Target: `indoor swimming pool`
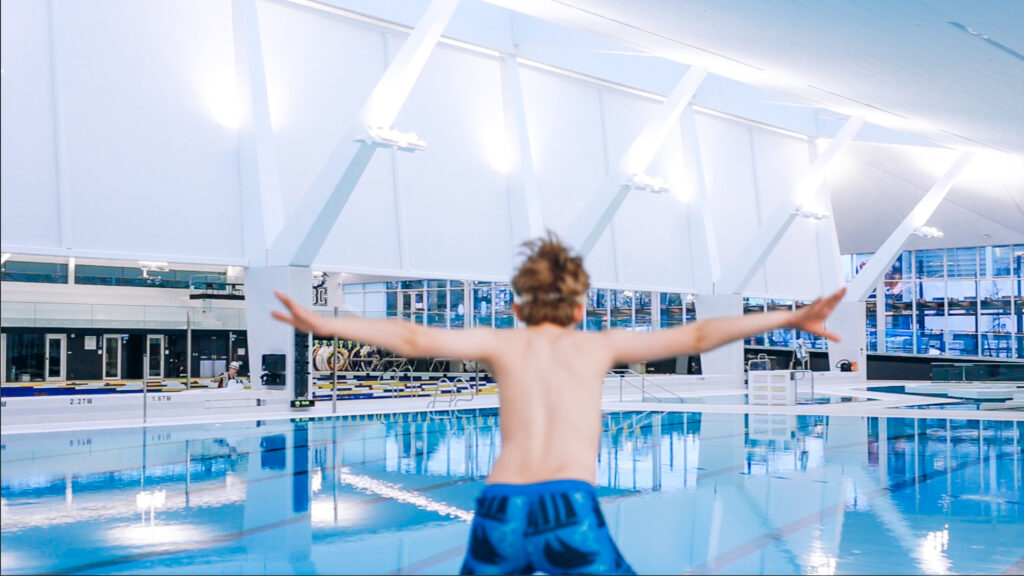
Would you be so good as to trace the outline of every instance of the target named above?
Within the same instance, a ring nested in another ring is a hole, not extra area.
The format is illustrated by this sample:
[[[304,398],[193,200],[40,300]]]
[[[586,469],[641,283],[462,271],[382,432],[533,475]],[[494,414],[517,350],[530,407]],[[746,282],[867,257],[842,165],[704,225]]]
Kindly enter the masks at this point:
[[[497,413],[493,410],[395,414],[4,435],[2,450],[2,573],[128,574],[458,573],[476,497],[500,448]],[[626,558],[639,573],[874,574],[1020,573],[1024,563],[1024,462],[1021,421],[852,417],[776,414],[653,412],[606,412],[597,471],[598,492],[611,530]]]

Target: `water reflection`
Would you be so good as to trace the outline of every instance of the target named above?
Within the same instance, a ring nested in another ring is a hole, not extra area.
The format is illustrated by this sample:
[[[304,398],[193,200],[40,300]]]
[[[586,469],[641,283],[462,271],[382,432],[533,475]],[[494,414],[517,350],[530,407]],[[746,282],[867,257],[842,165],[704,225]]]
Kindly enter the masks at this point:
[[[4,436],[2,456],[2,552],[4,573],[51,572],[147,573],[188,568],[210,573],[319,573],[457,572],[475,499],[501,447],[495,410],[427,414],[400,414],[234,424]],[[1023,535],[1021,422],[934,419],[636,412],[606,414],[597,471],[599,490],[614,537],[636,569],[650,573],[898,573],[1003,572],[1018,563]]]

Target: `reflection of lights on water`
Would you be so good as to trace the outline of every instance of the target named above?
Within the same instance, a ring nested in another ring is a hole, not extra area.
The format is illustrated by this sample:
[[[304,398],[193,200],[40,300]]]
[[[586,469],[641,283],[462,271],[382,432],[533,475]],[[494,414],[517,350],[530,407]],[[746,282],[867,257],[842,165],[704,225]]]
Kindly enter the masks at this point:
[[[321,491],[323,486],[323,470],[320,468],[313,468],[311,475],[311,492],[315,494]]]
[[[334,502],[328,498],[311,501],[310,510],[310,516],[311,524],[315,526],[340,526],[355,525],[365,517],[360,511],[361,507],[358,503],[350,500],[339,500],[336,511]]]
[[[138,508],[144,511],[151,508],[158,507],[162,507],[166,501],[166,490],[157,490],[155,491],[145,491],[139,492],[136,496],[136,503]]]
[[[818,535],[812,540],[810,548],[803,557],[804,573],[809,574],[815,574],[830,575],[835,574],[837,561],[836,557],[827,553]]]
[[[950,572],[951,563],[944,553],[948,549],[949,539],[948,524],[941,530],[929,532],[919,540],[917,549],[914,554],[922,571],[928,574],[946,574]]]
[[[194,525],[150,524],[124,524],[111,528],[109,532],[109,538],[116,545],[138,546],[159,545],[163,546],[185,544],[208,541],[211,535],[203,527]]]
[[[339,468],[338,481],[400,502],[411,504],[421,509],[469,522],[473,520],[473,513],[437,501],[417,493],[403,489],[395,485],[367,476],[349,473],[348,468]]]

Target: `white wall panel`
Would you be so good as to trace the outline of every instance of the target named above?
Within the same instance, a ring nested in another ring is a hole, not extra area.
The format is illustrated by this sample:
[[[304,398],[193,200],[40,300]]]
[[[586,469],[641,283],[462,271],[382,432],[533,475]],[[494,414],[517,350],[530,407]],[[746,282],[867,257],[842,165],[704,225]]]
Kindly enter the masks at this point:
[[[584,206],[591,200],[606,176],[606,166],[600,88],[595,85],[523,66],[521,73],[525,108],[540,204],[545,226],[565,239],[571,226]],[[593,283],[615,283],[615,263],[607,230],[585,261]]]
[[[59,248],[60,243],[58,191],[56,174],[55,135],[48,2],[27,1],[3,1],[0,16],[0,45],[3,57],[3,68],[0,111],[0,187],[2,191],[2,209],[0,213],[0,244],[7,245]]]
[[[274,133],[285,213],[292,209],[309,188],[335,148],[347,135],[358,113],[387,67],[385,33],[316,11],[264,2],[260,4],[260,20],[268,87],[268,97]],[[391,271],[401,270],[391,152],[377,151],[316,258],[315,267],[331,270],[346,268]]]
[[[821,291],[816,234],[816,227],[833,225],[830,221],[815,221],[797,217],[768,257],[763,271],[767,279],[767,293],[780,297],[809,299],[817,297]],[[807,140],[754,128],[752,132],[758,190],[761,213],[761,222],[779,206],[795,197],[797,186],[808,172],[810,165],[810,145]]]
[[[734,265],[736,257],[759,228],[760,220],[751,142],[751,131],[750,126],[712,116],[697,114],[696,122],[701,142],[701,147],[710,208],[714,222],[716,239],[723,272]],[[765,280],[763,270],[758,270],[745,291],[756,294],[765,293]]]
[[[648,287],[659,287],[665,290],[679,290],[692,287],[692,270],[689,262],[690,246],[685,207],[680,198],[685,192],[682,188],[687,180],[683,160],[682,139],[678,123],[665,139],[645,173],[649,176],[661,179],[678,193],[656,194],[634,190],[626,198],[613,221],[617,263],[620,283]],[[609,89],[605,95],[607,134],[611,161],[617,162],[633,142],[655,113],[659,104],[646,99]]]
[[[242,256],[239,202],[234,73],[230,5],[227,1],[186,3],[141,3],[128,0],[57,3],[58,67],[60,74],[60,102],[67,146],[62,155],[70,195],[75,249],[144,254],[236,258]]]
[[[384,33],[356,25],[321,12],[262,1],[259,5],[260,30],[266,71],[269,105],[286,213],[294,206],[294,202],[303,196],[349,128],[374,87],[386,69]]]
[[[445,273],[509,276],[513,270],[507,177],[508,155],[501,90],[501,64],[498,59],[439,45],[433,52],[396,121],[396,127],[417,133],[427,144],[426,151],[398,155],[398,183],[409,269]]]

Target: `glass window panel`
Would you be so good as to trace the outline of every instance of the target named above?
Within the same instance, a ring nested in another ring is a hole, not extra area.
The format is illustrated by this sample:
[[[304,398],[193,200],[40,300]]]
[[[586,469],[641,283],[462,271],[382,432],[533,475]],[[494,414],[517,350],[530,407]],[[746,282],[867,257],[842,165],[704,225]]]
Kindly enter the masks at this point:
[[[343,306],[349,310],[358,314],[364,314],[365,310],[364,308],[363,293],[361,292],[356,293],[346,292],[343,295]]]
[[[652,327],[652,293],[648,291],[639,291],[635,293],[634,303],[635,313],[635,320],[634,325],[636,330],[650,331]]]
[[[494,324],[495,328],[513,328],[515,324],[514,312],[512,308],[513,298],[513,292],[509,283],[495,283],[493,292],[494,298],[494,313],[495,317]]]
[[[588,291],[587,300],[587,305],[585,317],[585,330],[592,331],[599,331],[609,328],[609,323],[608,314],[609,290],[600,288],[592,288]]]
[[[16,382],[41,381],[44,375],[46,339],[43,334],[29,334],[7,333],[7,364],[6,369],[9,381]]]
[[[11,282],[58,283],[67,283],[68,279],[67,264],[36,262],[13,261],[9,260],[0,267],[0,280]]]
[[[692,294],[687,294],[685,297],[685,323],[693,322],[697,320],[695,300],[695,296]]]
[[[978,274],[977,259],[979,250],[975,247],[968,248],[952,248],[947,251],[947,276],[951,278],[976,278]]]
[[[444,289],[435,289],[427,290],[427,321],[428,325],[437,326],[447,326],[447,302],[448,292],[445,287]]]
[[[660,302],[660,323],[662,328],[666,328],[683,324],[684,306],[683,295],[678,293],[661,293],[659,298]]]
[[[744,314],[755,314],[762,313],[766,310],[767,300],[760,298],[750,297],[744,299]],[[767,333],[760,333],[752,335],[745,339],[745,344],[756,346],[764,346],[768,345]]]
[[[63,377],[63,370],[64,342],[62,337],[47,336],[47,379],[59,379]]]
[[[148,350],[148,377],[154,378],[163,376],[163,340],[162,336],[149,336],[147,348]]]
[[[952,280],[947,283],[948,314],[953,315],[976,315],[978,305],[977,294],[977,282],[972,280]]]
[[[411,290],[412,289],[420,289],[424,287],[424,280],[406,280],[400,282],[401,289]]]
[[[945,250],[923,250],[914,252],[915,257],[914,262],[916,278],[940,278],[945,277]]]
[[[984,327],[987,322],[995,319],[982,319],[983,329],[980,335],[981,341],[981,348],[980,355],[989,357],[1002,358],[1012,358],[1012,349],[1014,334],[1004,332],[984,331]],[[1007,321],[1012,322],[1014,317],[1009,317]],[[1001,323],[1003,319],[999,319]]]
[[[865,305],[865,325],[867,340],[867,349],[871,352],[878,352],[877,333],[877,319],[876,308],[877,304],[873,301],[868,301]],[[798,307],[802,307],[805,303],[798,303]]]
[[[1012,255],[1013,251],[1011,246],[994,246],[985,248],[986,253],[985,257],[986,267],[982,272],[981,277],[1008,277],[1012,275]]]
[[[474,287],[472,291],[473,296],[474,318],[474,325],[479,326],[494,326],[494,313],[492,305],[491,283],[487,282],[474,282]]]
[[[1011,265],[1013,269],[1012,275],[1017,278],[1020,279],[1024,278],[1024,245],[1017,245],[1013,247],[1012,261]]]
[[[855,276],[860,273],[860,272],[871,258],[872,254],[854,254],[852,258],[853,270],[852,276],[856,277]]]
[[[375,291],[373,292],[366,292],[362,295],[363,299],[363,313],[366,317],[375,318],[380,318],[387,317],[388,293],[381,291]]]
[[[103,338],[103,349],[104,379],[115,379],[120,378],[120,355],[121,335],[105,335]]]
[[[453,328],[461,328],[465,326],[465,292],[460,280],[458,287],[454,287],[455,280],[453,283],[453,288],[449,291],[450,303],[450,326]]]
[[[632,290],[610,290],[610,324],[612,328],[632,328],[634,324],[633,309],[633,303],[634,295]]]
[[[399,292],[390,290],[386,292],[386,317],[394,318],[399,317],[398,303],[399,297]]]

